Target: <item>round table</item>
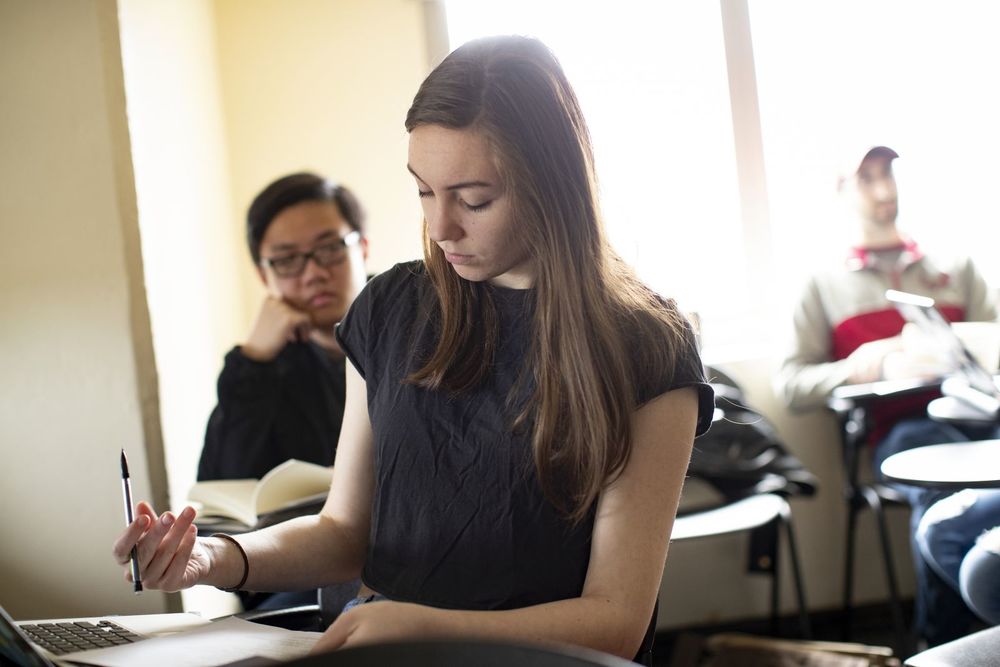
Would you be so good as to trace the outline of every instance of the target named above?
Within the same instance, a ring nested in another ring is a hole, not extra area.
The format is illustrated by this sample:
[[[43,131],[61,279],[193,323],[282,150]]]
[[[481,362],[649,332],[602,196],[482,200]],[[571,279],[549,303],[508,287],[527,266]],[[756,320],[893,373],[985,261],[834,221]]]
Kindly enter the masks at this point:
[[[897,453],[889,457],[882,463],[881,470],[884,476],[892,481],[931,488],[955,489],[970,488],[1000,488],[1000,440],[985,440],[924,446]]]

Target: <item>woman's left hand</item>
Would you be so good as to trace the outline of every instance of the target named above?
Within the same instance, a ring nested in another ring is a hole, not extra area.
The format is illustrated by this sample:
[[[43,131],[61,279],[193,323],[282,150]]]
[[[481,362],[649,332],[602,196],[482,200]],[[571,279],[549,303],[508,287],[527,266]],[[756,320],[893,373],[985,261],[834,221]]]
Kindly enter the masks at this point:
[[[440,622],[441,610],[422,605],[383,600],[360,605],[339,616],[314,646],[311,653],[321,653],[359,645],[411,639],[423,639],[444,634]]]

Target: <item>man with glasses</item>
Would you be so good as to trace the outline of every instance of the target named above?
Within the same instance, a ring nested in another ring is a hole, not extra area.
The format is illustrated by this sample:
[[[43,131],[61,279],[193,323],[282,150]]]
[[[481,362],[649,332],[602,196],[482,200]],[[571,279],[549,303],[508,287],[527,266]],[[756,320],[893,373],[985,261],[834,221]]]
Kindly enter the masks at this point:
[[[334,335],[334,329],[366,282],[367,241],[363,230],[363,213],[355,196],[346,188],[311,173],[297,173],[280,178],[266,187],[254,200],[247,213],[247,240],[252,258],[267,292],[246,342],[227,353],[218,382],[218,404],[209,419],[198,472],[198,480],[258,478],[290,457],[332,466],[343,415],[345,388],[345,361]]]

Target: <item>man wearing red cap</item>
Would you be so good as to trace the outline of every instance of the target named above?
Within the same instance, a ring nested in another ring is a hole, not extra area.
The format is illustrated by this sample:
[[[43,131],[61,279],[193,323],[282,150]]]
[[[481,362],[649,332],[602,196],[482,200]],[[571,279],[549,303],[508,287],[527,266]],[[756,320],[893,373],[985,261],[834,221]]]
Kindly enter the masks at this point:
[[[928,354],[903,345],[903,318],[884,295],[889,288],[933,298],[938,309],[950,321],[994,321],[998,314],[988,287],[969,259],[931,258],[897,229],[898,197],[892,166],[898,154],[886,145],[867,146],[840,177],[838,188],[859,225],[860,239],[841,266],[814,275],[809,280],[794,313],[794,343],[776,378],[776,390],[793,411],[822,406],[836,386],[926,375]],[[975,430],[932,421],[926,417],[926,405],[935,394],[922,394],[880,403],[872,412],[873,470],[878,471],[882,460],[894,453],[920,445],[995,437],[993,428]],[[928,568],[917,547],[913,547],[917,579],[915,632],[932,645],[964,635],[971,618],[960,598]],[[911,487],[901,487],[911,502],[913,530],[926,508],[943,494]]]

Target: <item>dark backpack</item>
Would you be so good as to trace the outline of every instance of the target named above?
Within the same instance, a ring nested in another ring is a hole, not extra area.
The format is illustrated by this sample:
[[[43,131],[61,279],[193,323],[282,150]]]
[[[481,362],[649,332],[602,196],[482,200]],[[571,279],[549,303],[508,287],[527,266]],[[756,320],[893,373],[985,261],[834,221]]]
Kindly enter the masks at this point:
[[[784,496],[813,496],[817,490],[817,478],[806,469],[798,459],[787,451],[779,439],[773,426],[758,412],[746,404],[742,390],[733,380],[717,369],[708,368],[708,376],[715,393],[715,414],[710,430],[695,441],[688,473],[707,482],[729,502],[757,494],[774,493]]]

